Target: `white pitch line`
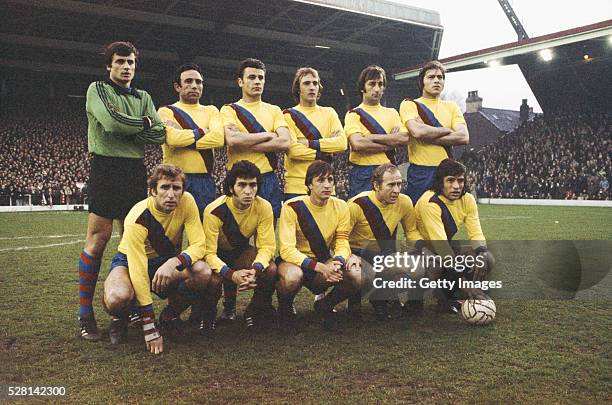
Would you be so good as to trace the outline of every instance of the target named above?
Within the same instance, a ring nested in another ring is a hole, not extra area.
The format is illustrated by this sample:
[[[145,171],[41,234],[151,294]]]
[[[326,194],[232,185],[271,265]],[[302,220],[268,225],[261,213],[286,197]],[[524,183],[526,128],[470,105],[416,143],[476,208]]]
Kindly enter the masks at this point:
[[[81,243],[85,241],[86,240],[76,240],[74,241],[66,242],[50,244],[45,245],[29,246],[23,246],[14,248],[10,248],[0,249],[0,252],[13,251],[27,250],[45,248],[51,247],[68,245],[72,244]]]
[[[32,239],[44,239],[42,238],[56,239],[70,237],[82,236],[82,234],[66,234],[62,235],[40,235],[28,236],[6,237],[0,237],[0,240],[11,240]],[[113,237],[119,236],[118,235],[118,234],[114,232]]]
[[[29,236],[7,237],[0,237],[0,240],[12,240],[31,239],[49,238],[51,239],[56,238],[73,237],[78,236],[82,236],[82,234],[67,234],[65,235],[41,235]]]
[[[507,216],[503,217],[480,217],[480,220],[505,220],[524,219],[530,219],[533,217],[529,216]]]
[[[6,248],[0,249],[0,253],[10,251],[15,251],[28,250],[46,248],[52,247],[69,245],[78,243],[82,243],[86,240],[81,239],[72,241],[57,243],[43,245],[29,246],[23,246],[10,248]],[[112,238],[118,237],[118,234],[112,234]]]

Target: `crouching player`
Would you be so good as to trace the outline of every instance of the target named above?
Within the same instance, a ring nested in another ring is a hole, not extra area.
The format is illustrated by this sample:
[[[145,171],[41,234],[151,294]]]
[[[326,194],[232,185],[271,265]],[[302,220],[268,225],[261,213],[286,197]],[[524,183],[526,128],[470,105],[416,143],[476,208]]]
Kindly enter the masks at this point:
[[[398,168],[390,162],[377,167],[372,174],[372,190],[362,192],[348,201],[351,217],[352,230],[349,238],[352,255],[347,262],[347,268],[351,269],[355,266],[362,269],[362,277],[371,281],[373,273],[362,268],[363,259],[371,265],[374,255],[385,255],[394,254],[397,248],[396,243],[398,225],[401,223],[406,239],[414,241],[419,246],[423,243],[422,238],[416,228],[416,219],[412,202],[408,196],[400,193],[402,185],[402,177]],[[379,294],[373,293],[370,297],[370,302],[374,308],[378,320],[385,320],[389,318],[388,305],[388,300],[397,300],[396,294]],[[403,276],[416,269],[395,268],[384,270],[381,276],[386,279],[395,279]],[[355,318],[360,318],[360,292],[349,300],[349,315]]]
[[[245,311],[244,317],[248,328],[273,320],[276,312],[272,304],[276,278],[276,264],[271,261],[276,250],[276,241],[274,231],[273,209],[270,203],[257,195],[262,183],[262,176],[256,165],[244,159],[235,163],[227,174],[224,184],[225,195],[218,198],[205,208],[203,225],[206,238],[206,259],[214,272],[213,277],[221,286],[222,277],[236,285],[239,291],[254,289],[253,296]],[[204,305],[200,332],[206,334],[213,329],[217,302],[212,305]],[[255,246],[250,245],[249,239],[255,235]],[[220,289],[217,294],[217,301],[220,297]]]
[[[322,316],[324,329],[334,330],[338,326],[334,306],[358,291],[360,283],[360,274],[358,270],[346,271],[345,262],[351,253],[348,238],[350,230],[350,214],[346,202],[331,196],[335,183],[333,167],[328,163],[318,160],[308,167],[304,183],[308,189],[308,195],[289,199],[282,208],[279,226],[280,254],[283,261],[279,266],[279,280],[277,284],[280,317],[285,327],[292,328],[296,316],[293,300],[303,284],[315,294],[320,294],[333,287],[325,297],[315,302],[315,311]],[[329,252],[333,248],[334,256]]]
[[[443,257],[448,256],[454,257],[459,254],[479,256],[472,268],[461,271],[458,267],[441,269],[440,277],[452,281],[465,280],[482,281],[493,268],[495,259],[487,249],[486,242],[480,224],[477,205],[474,196],[466,191],[465,177],[466,169],[464,165],[451,159],[444,159],[437,167],[431,189],[425,192],[418,201],[415,207],[416,211],[417,229],[427,242],[427,246],[436,254]],[[453,290],[439,289],[434,292],[442,309],[451,312],[458,313],[460,306],[456,298],[458,282]],[[452,239],[461,224],[465,224],[471,247],[463,251],[453,243]],[[481,289],[470,288],[463,291],[470,297],[487,298]]]
[[[135,205],[126,217],[124,234],[118,248],[119,252],[113,257],[109,274],[104,285],[103,306],[113,317],[110,329],[111,344],[118,344],[127,334],[127,312],[135,298],[140,312],[145,341],[148,351],[157,354],[163,352],[163,338],[155,323],[151,291],[155,292],[162,299],[168,298],[168,304],[160,315],[160,327],[163,333],[180,334],[180,313],[200,295],[199,291],[206,289],[211,280],[211,271],[208,265],[202,261],[205,251],[205,241],[197,206],[191,194],[184,192],[185,176],[180,168],[169,164],[162,164],[155,167],[148,181],[149,197]],[[185,228],[190,245],[182,252],[177,244]]]

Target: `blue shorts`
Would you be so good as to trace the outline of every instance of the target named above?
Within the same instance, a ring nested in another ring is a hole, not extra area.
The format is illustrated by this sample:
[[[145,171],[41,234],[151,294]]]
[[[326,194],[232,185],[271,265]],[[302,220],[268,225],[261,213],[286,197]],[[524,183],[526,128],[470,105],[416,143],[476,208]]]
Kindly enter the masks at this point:
[[[148,259],[148,273],[150,282],[154,278],[156,271],[168,260],[175,256],[161,256]],[[158,293],[152,290],[150,290],[162,299],[166,299],[169,293],[175,289],[184,294],[189,298],[193,299],[197,298],[196,293],[187,289],[183,280],[179,280],[178,286],[170,287],[173,289]],[[109,273],[116,267],[122,266],[128,268],[128,262],[127,257],[124,253],[118,252],[113,256],[110,267]]]
[[[281,191],[278,177],[277,176],[274,171],[262,174],[262,182],[261,189],[258,191],[258,195],[268,201],[272,206],[274,218],[279,218],[282,204],[283,193]]]
[[[216,199],[216,187],[213,179],[211,175],[207,173],[203,173],[201,174],[186,174],[186,191],[192,194],[197,204],[201,220],[203,214],[204,208]]]
[[[437,166],[423,166],[411,164],[410,165],[407,171],[407,179],[406,186],[402,193],[407,195],[411,198],[413,205],[416,205],[418,199],[432,186]]]
[[[362,192],[372,190],[372,185],[371,180],[373,172],[378,166],[376,165],[367,166],[353,165],[350,171],[349,178],[349,199],[357,195]]]

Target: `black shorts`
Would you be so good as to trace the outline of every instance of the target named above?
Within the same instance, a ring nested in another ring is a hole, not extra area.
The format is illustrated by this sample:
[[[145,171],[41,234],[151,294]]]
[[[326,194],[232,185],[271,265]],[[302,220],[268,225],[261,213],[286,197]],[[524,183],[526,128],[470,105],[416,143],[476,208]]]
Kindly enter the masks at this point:
[[[138,202],[147,197],[147,188],[146,183],[147,175],[143,159],[109,157],[97,155],[92,155],[91,166],[88,185],[89,212],[111,219],[124,219],[131,208]]]

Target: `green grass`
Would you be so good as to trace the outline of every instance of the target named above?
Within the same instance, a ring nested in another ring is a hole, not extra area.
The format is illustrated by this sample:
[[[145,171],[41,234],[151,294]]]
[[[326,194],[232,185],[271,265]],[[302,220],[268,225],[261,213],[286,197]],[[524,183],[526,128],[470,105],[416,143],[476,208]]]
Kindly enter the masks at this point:
[[[312,314],[312,295],[303,290],[297,299],[300,333],[292,337],[272,329],[248,335],[242,322],[218,328],[214,340],[195,340],[182,345],[167,343],[167,351],[157,358],[145,352],[140,331],[132,329],[127,343],[113,348],[107,342],[87,343],[77,338],[77,259],[86,227],[86,213],[63,213],[0,214],[0,340],[11,336],[17,339],[12,349],[0,349],[0,383],[60,385],[68,386],[70,402],[178,401],[224,403],[264,402],[447,403],[598,403],[610,401],[612,395],[610,297],[609,255],[598,258],[600,283],[570,299],[560,299],[539,271],[554,273],[553,262],[535,259],[516,247],[546,253],[551,246],[563,250],[577,244],[527,243],[523,240],[599,240],[598,246],[609,247],[612,218],[607,208],[480,206],[484,234],[496,250],[498,264],[494,278],[503,279],[507,290],[518,291],[535,279],[539,284],[528,298],[496,298],[498,318],[488,327],[471,327],[456,316],[436,314],[432,301],[427,300],[425,316],[416,320],[376,323],[367,304],[364,323],[346,323],[342,335],[323,332]],[[115,237],[108,246],[94,303],[101,328],[107,329],[108,319],[99,306],[102,282],[118,241]],[[244,308],[249,295],[239,297],[239,312]],[[76,243],[41,248],[31,247],[70,242]],[[155,305],[158,313],[163,303],[158,300]],[[54,238],[48,235],[75,235]]]

